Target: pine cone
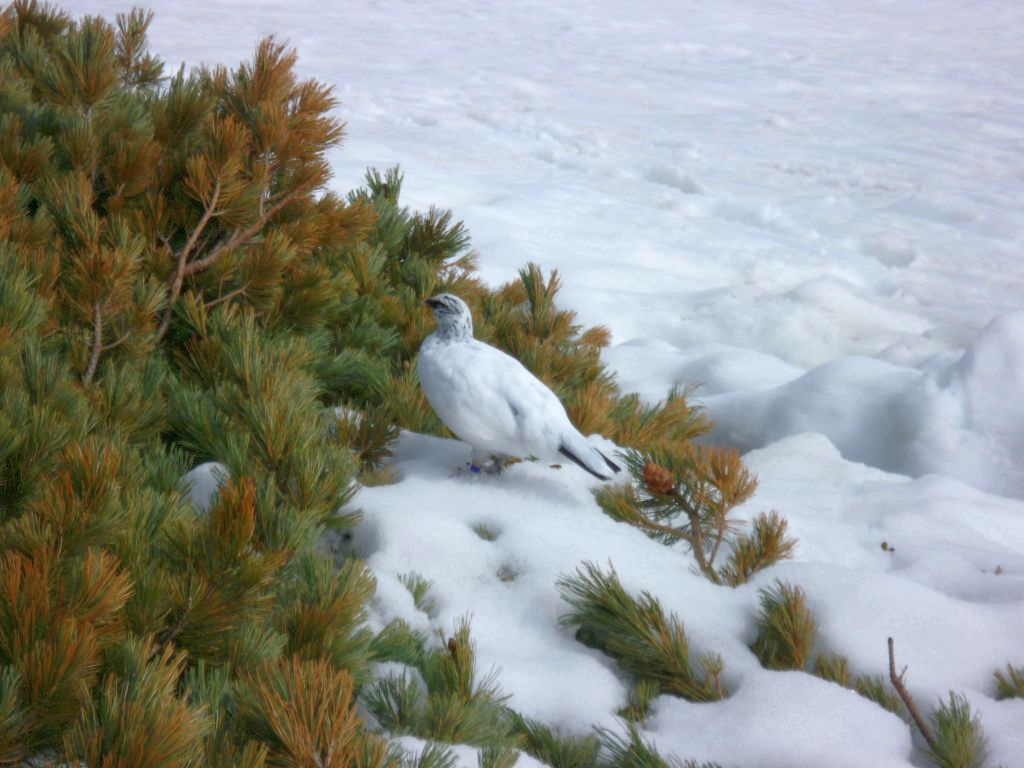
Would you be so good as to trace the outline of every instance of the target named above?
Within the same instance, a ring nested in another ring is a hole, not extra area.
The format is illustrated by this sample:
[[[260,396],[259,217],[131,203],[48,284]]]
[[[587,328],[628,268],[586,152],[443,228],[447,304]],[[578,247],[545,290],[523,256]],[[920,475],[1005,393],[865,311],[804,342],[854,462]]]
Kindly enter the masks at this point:
[[[674,474],[669,470],[654,463],[649,463],[644,467],[643,479],[646,486],[653,493],[665,495],[670,493],[675,489],[676,483]]]

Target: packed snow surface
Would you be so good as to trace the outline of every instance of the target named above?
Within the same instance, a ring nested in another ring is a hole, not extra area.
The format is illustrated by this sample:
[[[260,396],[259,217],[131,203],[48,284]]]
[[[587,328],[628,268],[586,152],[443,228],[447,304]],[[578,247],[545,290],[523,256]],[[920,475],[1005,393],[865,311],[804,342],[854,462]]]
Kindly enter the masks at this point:
[[[698,651],[715,650],[725,657],[729,699],[711,705],[660,696],[644,729],[662,752],[744,766],[923,766],[911,729],[867,700],[806,674],[764,671],[751,653],[758,588],[780,577],[803,587],[817,612],[823,649],[846,654],[855,673],[886,673],[886,637],[893,636],[912,692],[926,709],[952,689],[965,693],[988,733],[992,765],[1024,766],[1024,700],[995,701],[992,671],[1024,660],[1024,12],[1020,1],[669,0],[474,3],[469,0],[264,3],[154,2],[153,47],[171,62],[232,63],[249,55],[256,37],[275,32],[299,47],[303,72],[336,84],[350,138],[334,159],[339,191],[358,185],[365,166],[403,165],[407,204],[450,206],[470,227],[488,281],[506,281],[529,259],[563,273],[563,304],[615,334],[605,359],[627,387],[654,401],[675,384],[693,384],[717,425],[711,439],[739,447],[760,478],[760,491],[741,513],[778,509],[801,542],[796,558],[737,590],[713,586],[695,574],[686,547],[666,548],[600,514],[591,497],[592,479],[576,469],[524,463],[495,478],[465,474],[468,447],[408,434],[396,454],[397,485],[364,490],[356,501],[366,514],[353,542],[380,579],[375,621],[401,616],[421,628],[450,629],[455,618],[471,613],[481,661],[498,667],[513,707],[575,733],[614,723],[629,683],[613,661],[577,643],[556,621],[566,609],[553,584],[585,559],[614,565],[627,588],[649,590],[682,618]],[[433,581],[438,607],[431,617],[418,612],[397,577],[412,570]],[[127,3],[86,0],[66,3],[75,13],[126,11]],[[481,523],[497,535],[489,542],[473,531]]]

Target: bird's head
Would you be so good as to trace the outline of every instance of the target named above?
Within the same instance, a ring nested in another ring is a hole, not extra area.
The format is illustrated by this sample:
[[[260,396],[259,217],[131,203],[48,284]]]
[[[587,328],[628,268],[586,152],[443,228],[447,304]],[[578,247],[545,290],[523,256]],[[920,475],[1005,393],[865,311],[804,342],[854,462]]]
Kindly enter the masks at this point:
[[[445,338],[471,338],[473,333],[472,316],[469,308],[463,300],[449,292],[425,299],[424,304],[431,308],[438,324],[439,331]]]

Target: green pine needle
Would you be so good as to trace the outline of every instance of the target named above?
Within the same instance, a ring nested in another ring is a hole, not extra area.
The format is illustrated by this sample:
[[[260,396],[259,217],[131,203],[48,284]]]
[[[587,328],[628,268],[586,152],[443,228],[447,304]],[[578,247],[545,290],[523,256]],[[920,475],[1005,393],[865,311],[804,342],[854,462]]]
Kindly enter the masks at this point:
[[[994,673],[997,684],[997,698],[1001,699],[1012,698],[1024,698],[1024,667],[1017,667],[1007,664],[1005,671],[999,670]]]
[[[446,745],[431,741],[415,757],[407,757],[402,764],[402,768],[458,768],[460,763],[454,752]]]
[[[893,691],[885,678],[881,676],[852,675],[847,657],[835,653],[826,655],[818,655],[812,673],[821,678],[850,689],[887,710],[901,717],[906,717],[905,707],[898,694]]]
[[[649,679],[641,679],[629,690],[627,705],[617,714],[625,720],[632,722],[642,722],[647,719],[653,702],[661,693],[661,686],[657,681]]]
[[[365,706],[369,712],[373,714],[380,726],[387,731],[396,734],[415,734],[423,730],[423,694],[420,683],[408,673],[390,674],[378,680],[366,690],[363,696]]]
[[[818,677],[846,688],[852,688],[852,678],[847,657],[835,653],[826,655],[819,655],[814,663],[813,673]]]
[[[436,601],[431,594],[432,583],[416,572],[411,572],[399,575],[399,580],[409,591],[413,599],[416,608],[429,616],[434,616],[437,609]]]
[[[22,746],[22,740],[28,728],[28,711],[20,702],[18,693],[21,686],[20,674],[13,667],[7,666],[0,673],[0,764],[17,764],[26,752]]]
[[[478,768],[512,768],[518,761],[520,754],[515,748],[507,745],[501,746],[486,746],[480,749],[478,756]]]
[[[628,594],[622,586],[614,569],[605,574],[595,563],[583,562],[574,575],[561,577],[557,584],[558,590],[572,609],[560,619],[562,625],[579,627],[577,637],[615,657],[624,668],[639,678],[656,681],[663,691],[695,701],[711,701],[724,698],[725,693],[720,680],[721,660],[712,654],[703,657],[695,664],[691,662],[689,642],[682,624],[674,614],[666,616],[659,602],[646,591],[637,600]]]
[[[512,730],[512,721],[504,705],[506,698],[498,686],[496,670],[481,677],[476,671],[475,648],[471,639],[468,619],[461,619],[456,624],[454,634],[443,641],[443,646],[417,654],[413,660],[418,676],[409,671],[402,674],[391,674],[367,687],[363,695],[367,707],[385,728],[395,732],[408,733],[427,740],[449,743],[463,743],[503,750],[517,746],[517,740]],[[391,633],[399,637],[406,632],[399,628]]]
[[[372,658],[376,661],[393,661],[416,667],[421,665],[425,653],[424,648],[427,638],[423,635],[412,630],[407,623],[399,619],[395,619],[387,625],[370,641],[369,650]]]
[[[761,607],[758,623],[758,634],[752,648],[764,666],[770,669],[806,669],[809,664],[816,640],[817,624],[813,613],[808,605],[806,596],[802,589],[781,581],[776,581],[773,587],[759,590]]]
[[[904,704],[898,694],[892,690],[887,680],[882,676],[857,675],[854,681],[853,688],[857,693],[880,706],[884,709],[902,718],[906,718],[907,713]]]
[[[607,754],[601,762],[601,768],[722,768],[718,764],[709,762],[699,763],[693,760],[683,761],[673,755],[666,757],[660,754],[652,743],[642,737],[636,724],[627,721],[624,734],[617,734],[610,730],[602,728],[596,728],[599,739]]]
[[[511,713],[516,733],[522,738],[522,748],[526,753],[552,768],[595,768],[600,744],[596,736],[592,735],[577,737],[564,734],[556,729],[517,713]]]
[[[978,716],[973,713],[966,697],[950,691],[948,702],[940,702],[939,707],[931,713],[930,718],[934,732],[935,746],[930,751],[931,756],[939,768],[980,768],[984,767],[987,750],[987,741]]]

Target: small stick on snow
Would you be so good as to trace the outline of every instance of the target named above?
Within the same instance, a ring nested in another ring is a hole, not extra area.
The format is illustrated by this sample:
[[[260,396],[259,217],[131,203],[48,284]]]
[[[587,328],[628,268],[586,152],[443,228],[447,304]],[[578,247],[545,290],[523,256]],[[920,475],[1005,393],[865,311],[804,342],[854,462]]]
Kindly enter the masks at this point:
[[[915,724],[926,741],[933,751],[938,747],[927,724],[921,716],[914,701],[904,685],[904,676],[906,672],[906,666],[897,676],[894,655],[894,643],[893,638],[889,636],[888,641],[889,667],[890,679],[893,686],[903,701]]]

